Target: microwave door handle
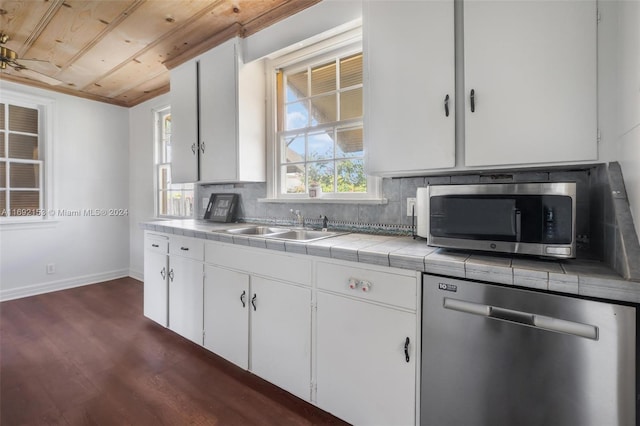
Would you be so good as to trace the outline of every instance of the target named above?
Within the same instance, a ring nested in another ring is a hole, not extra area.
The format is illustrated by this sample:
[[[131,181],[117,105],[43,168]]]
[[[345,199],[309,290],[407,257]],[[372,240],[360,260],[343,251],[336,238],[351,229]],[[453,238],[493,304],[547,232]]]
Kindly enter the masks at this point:
[[[521,211],[518,209],[514,209],[514,213],[512,217],[512,232],[514,232],[516,237],[516,242],[520,242],[521,240]]]

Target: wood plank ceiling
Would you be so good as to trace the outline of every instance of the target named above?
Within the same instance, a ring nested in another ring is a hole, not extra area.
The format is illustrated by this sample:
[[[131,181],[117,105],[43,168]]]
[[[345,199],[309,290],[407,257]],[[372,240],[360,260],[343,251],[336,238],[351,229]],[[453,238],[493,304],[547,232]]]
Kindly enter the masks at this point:
[[[8,67],[0,73],[0,79],[11,81],[123,106],[130,107],[169,91],[169,69],[170,69],[236,35],[246,37],[259,31],[320,1],[315,0],[96,0],[0,0],[0,32],[8,35],[9,39],[4,46],[16,52],[18,56],[17,62],[29,68],[21,71]]]

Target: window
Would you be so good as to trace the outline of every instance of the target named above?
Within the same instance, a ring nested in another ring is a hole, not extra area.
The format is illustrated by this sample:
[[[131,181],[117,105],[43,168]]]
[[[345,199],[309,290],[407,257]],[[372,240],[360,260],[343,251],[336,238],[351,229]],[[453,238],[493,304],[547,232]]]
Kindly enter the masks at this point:
[[[191,217],[193,214],[194,200],[194,184],[171,184],[171,117],[170,108],[165,108],[155,112],[157,126],[156,131],[156,178],[157,186],[156,209],[157,215],[161,217]]]
[[[363,59],[360,28],[325,41],[272,60],[270,67],[273,71],[273,87],[272,116],[275,122],[274,129],[273,181],[269,191],[273,198],[298,200],[308,198],[310,189],[320,187],[324,198],[345,199],[366,199],[377,198],[379,180],[367,176],[365,172],[365,145],[363,127]]]
[[[45,183],[50,186],[50,171],[45,169],[45,161],[49,150],[45,143],[46,135],[51,133],[49,116],[53,107],[51,101],[38,99],[4,91],[0,104],[0,220],[4,223],[41,220],[49,217],[47,208],[51,206],[48,198],[50,191],[46,191]]]

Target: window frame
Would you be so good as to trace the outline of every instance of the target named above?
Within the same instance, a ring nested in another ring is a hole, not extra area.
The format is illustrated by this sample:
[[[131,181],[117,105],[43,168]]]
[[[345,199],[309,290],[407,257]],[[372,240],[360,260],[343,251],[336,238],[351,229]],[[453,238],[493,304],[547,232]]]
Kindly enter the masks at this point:
[[[308,64],[334,59],[338,56],[345,56],[363,52],[361,24],[337,34],[333,31],[321,40],[307,46],[292,51],[293,47],[277,52],[266,58],[267,86],[267,198],[259,200],[265,202],[271,201],[280,202],[310,203],[317,202],[382,204],[386,202],[381,193],[381,177],[367,175],[367,192],[355,193],[323,193],[321,197],[313,198],[308,193],[293,193],[289,194],[281,192],[282,184],[280,167],[282,155],[277,123],[278,99],[276,76],[278,70],[288,68],[292,69],[303,68]],[[364,133],[364,116],[360,119],[343,120],[346,122],[361,122]],[[366,168],[366,137],[365,135],[363,160]],[[282,134],[295,133],[296,130],[282,132]],[[363,88],[367,84],[363,74]],[[323,129],[321,124],[317,129]],[[365,102],[363,98],[363,111]]]
[[[163,120],[166,115],[171,113],[171,108],[168,104],[164,106],[153,109],[153,122],[154,126],[153,141],[153,160],[154,202],[154,217],[164,219],[179,219],[192,218],[195,216],[196,204],[196,193],[194,184],[176,184],[168,183],[168,189],[164,190],[159,187],[160,177],[160,171],[163,167],[170,171],[171,162],[161,162],[162,157],[163,131],[162,127]],[[193,203],[191,215],[167,215],[161,214],[160,201],[161,203],[161,193],[169,191],[180,191],[183,197],[186,191],[191,191],[193,198]],[[171,188],[172,185],[179,186],[181,188]],[[191,188],[185,188],[185,186],[191,186]]]
[[[55,128],[56,104],[54,99],[2,89],[0,93],[0,103],[38,110],[38,149],[41,157],[37,161],[40,165],[39,181],[40,205],[37,214],[28,216],[0,216],[0,225],[23,225],[28,228],[32,225],[37,226],[57,222],[56,215],[57,211],[54,204],[54,160],[53,156],[56,133]],[[34,161],[23,161],[16,159],[11,163],[34,163]],[[9,129],[5,128],[5,138],[8,138]],[[7,207],[5,205],[0,206],[1,210]],[[7,122],[9,117],[4,117]],[[5,143],[4,138],[1,143]]]

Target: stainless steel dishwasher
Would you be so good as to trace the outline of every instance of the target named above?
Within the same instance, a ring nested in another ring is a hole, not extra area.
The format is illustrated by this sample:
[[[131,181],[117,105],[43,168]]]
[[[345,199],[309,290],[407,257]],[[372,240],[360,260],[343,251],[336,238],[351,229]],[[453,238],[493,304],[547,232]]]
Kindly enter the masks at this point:
[[[596,301],[425,274],[423,284],[421,395],[420,425],[426,426],[574,425],[578,426],[635,425],[637,389],[636,307]]]

